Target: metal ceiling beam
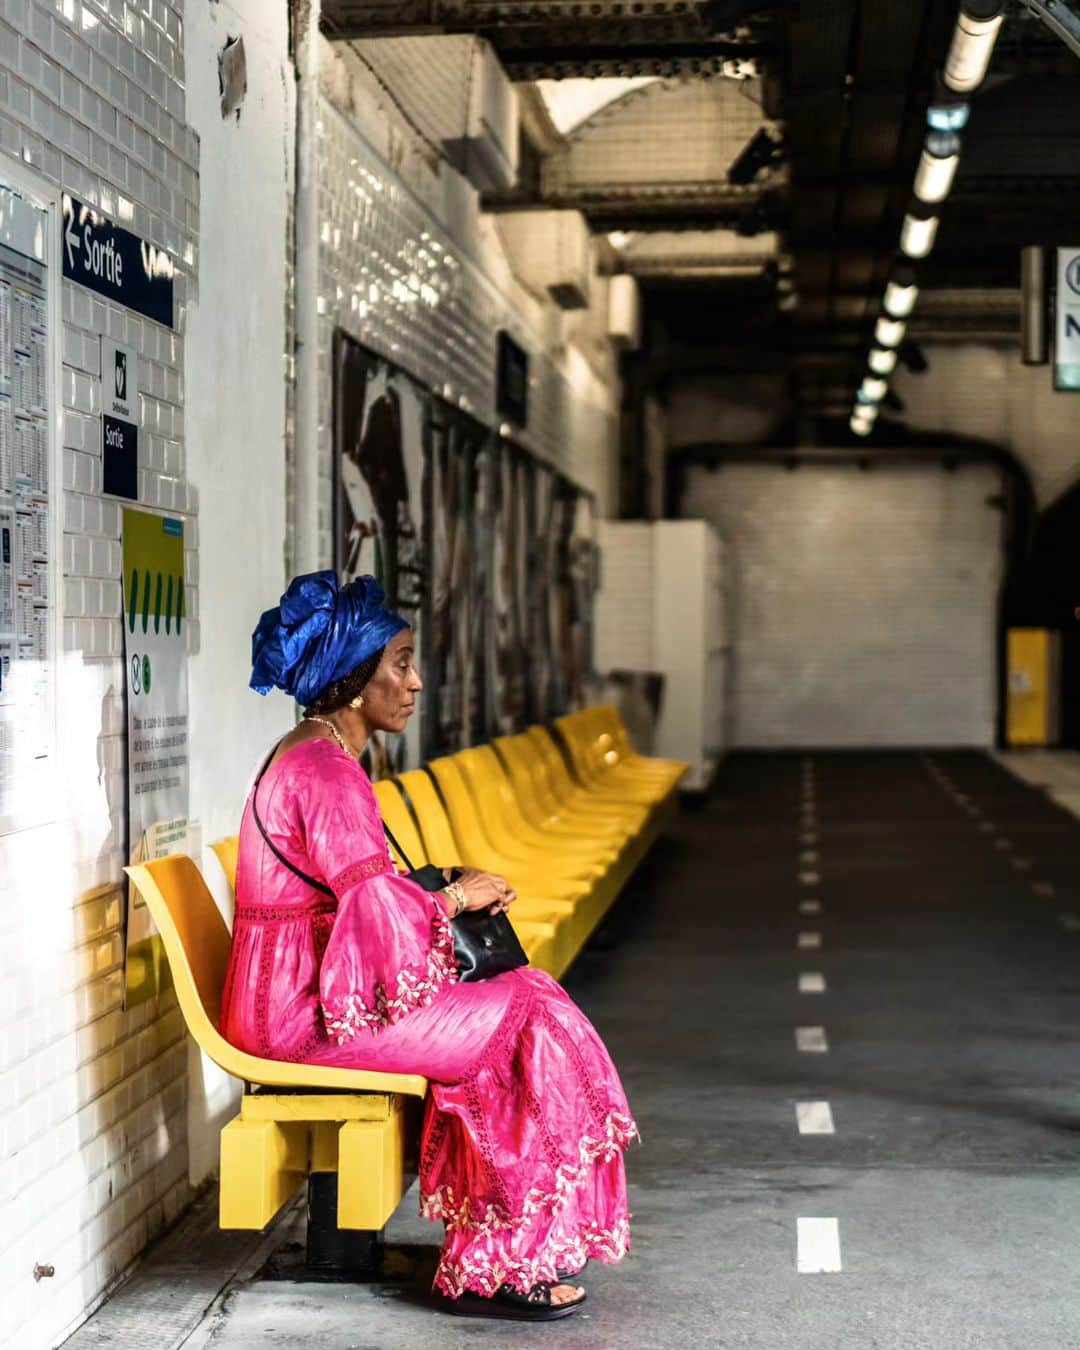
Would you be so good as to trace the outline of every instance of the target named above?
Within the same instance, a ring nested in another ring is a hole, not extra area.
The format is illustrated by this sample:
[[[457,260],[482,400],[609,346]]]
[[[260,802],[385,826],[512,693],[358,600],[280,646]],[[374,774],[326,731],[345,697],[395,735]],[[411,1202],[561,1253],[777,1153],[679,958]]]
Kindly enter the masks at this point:
[[[1020,0],[1021,4],[1029,11],[1038,17],[1075,55],[1080,56],[1080,18],[1064,0]]]
[[[322,8],[323,28],[329,38],[340,41],[426,34],[476,34],[490,40],[510,78],[520,82],[545,78],[715,75],[745,77],[759,73],[760,63],[773,50],[764,42],[770,30],[754,19],[720,28],[711,20],[709,4],[684,0],[650,0],[646,6],[634,0],[422,0],[326,0]]]

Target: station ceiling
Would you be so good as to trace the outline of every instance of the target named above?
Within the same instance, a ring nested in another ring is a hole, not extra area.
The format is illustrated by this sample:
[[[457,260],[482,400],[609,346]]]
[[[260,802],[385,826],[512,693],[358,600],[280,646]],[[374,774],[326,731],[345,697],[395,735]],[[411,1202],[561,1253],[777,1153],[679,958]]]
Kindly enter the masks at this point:
[[[338,41],[418,33],[477,33],[490,41],[533,112],[521,185],[488,206],[574,206],[613,241],[618,265],[638,275],[645,294],[647,324],[666,374],[770,368],[785,372],[797,416],[827,415],[848,406],[862,370],[926,130],[926,111],[956,18],[958,0],[795,0],[769,5],[746,0],[322,0],[325,30]],[[920,269],[921,299],[909,331],[914,338],[1008,341],[1018,332],[1019,251],[1025,244],[1074,242],[1080,211],[1080,60],[1016,0],[1007,15],[986,81],[974,96],[955,186],[942,208],[937,246]],[[548,81],[625,80],[568,130]]]

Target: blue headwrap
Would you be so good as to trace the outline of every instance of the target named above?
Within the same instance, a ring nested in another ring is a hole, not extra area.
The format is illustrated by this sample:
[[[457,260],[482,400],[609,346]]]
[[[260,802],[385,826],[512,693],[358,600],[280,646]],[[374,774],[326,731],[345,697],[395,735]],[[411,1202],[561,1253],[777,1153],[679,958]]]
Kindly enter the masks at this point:
[[[252,637],[252,671],[249,687],[264,695],[277,686],[307,707],[332,683],[346,675],[383,648],[392,637],[409,624],[384,604],[384,591],[373,576],[361,576],[342,588],[334,571],[326,570],[294,578],[278,607],[264,612]]]

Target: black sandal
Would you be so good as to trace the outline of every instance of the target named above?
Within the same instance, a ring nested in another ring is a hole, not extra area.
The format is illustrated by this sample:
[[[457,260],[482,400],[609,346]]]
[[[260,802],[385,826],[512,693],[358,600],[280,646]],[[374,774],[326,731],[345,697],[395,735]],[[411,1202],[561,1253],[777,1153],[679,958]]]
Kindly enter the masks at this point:
[[[446,1310],[454,1315],[539,1322],[559,1319],[573,1314],[585,1303],[587,1296],[584,1292],[578,1298],[560,1305],[552,1305],[551,1296],[552,1284],[538,1283],[532,1287],[527,1295],[522,1295],[510,1286],[505,1284],[490,1298],[468,1291],[456,1300],[446,1300]]]

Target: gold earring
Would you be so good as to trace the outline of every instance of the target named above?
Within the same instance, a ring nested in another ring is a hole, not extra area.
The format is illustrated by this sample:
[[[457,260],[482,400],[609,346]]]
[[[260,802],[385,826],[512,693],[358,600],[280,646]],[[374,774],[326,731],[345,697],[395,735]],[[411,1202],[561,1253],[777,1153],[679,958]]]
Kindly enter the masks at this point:
[[[364,700],[362,695],[359,695],[351,701],[349,706],[354,709],[358,709],[364,704]]]

